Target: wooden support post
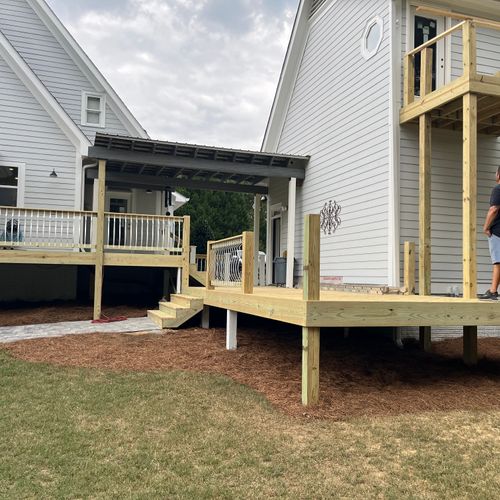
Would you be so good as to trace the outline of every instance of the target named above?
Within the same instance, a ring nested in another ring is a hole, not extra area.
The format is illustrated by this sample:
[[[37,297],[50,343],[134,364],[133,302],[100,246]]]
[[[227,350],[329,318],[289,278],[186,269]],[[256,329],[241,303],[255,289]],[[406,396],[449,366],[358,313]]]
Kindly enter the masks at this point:
[[[477,42],[476,25],[472,21],[468,20],[463,24],[463,56],[464,76],[470,79],[476,78],[477,70]]]
[[[477,216],[477,95],[467,93],[463,98],[463,298],[470,299],[477,297]]]
[[[96,234],[96,251],[95,268],[94,291],[94,309],[93,316],[94,320],[100,319],[102,310],[102,297],[103,275],[104,253],[104,239],[105,217],[105,193],[106,171],[106,160],[99,160],[98,173],[97,213]]]
[[[226,350],[237,350],[237,312],[233,311],[227,310],[226,336]]]
[[[319,372],[320,350],[320,329],[304,327],[302,335],[302,404],[307,406],[317,404],[319,400]]]
[[[209,318],[210,320],[210,307],[205,305],[203,307],[201,321],[201,328],[206,329],[210,328],[209,322],[210,324]]]
[[[205,286],[207,290],[212,290],[215,288],[214,287],[211,280],[212,274],[213,261],[212,248],[212,241],[208,241],[207,243],[206,266],[206,282]]]
[[[432,92],[432,83],[433,61],[433,49],[429,48],[426,48],[421,51],[421,62],[420,85],[420,94],[421,98],[427,95]]]
[[[404,79],[405,83],[404,90],[404,105],[406,106],[414,102],[415,96],[415,71],[414,60],[415,60],[413,55],[407,55],[404,60]]]
[[[415,274],[416,270],[415,243],[406,241],[404,244],[404,286],[406,295],[411,295],[415,294],[416,284]]]
[[[421,348],[426,352],[430,352],[432,348],[432,338],[431,340],[432,331],[430,326],[424,326],[419,328],[419,340]]]
[[[253,216],[254,227],[253,231],[254,237],[254,284],[258,286],[260,285],[259,280],[259,261],[260,239],[260,218],[261,196],[260,194],[254,196],[254,218]]]
[[[190,216],[183,216],[183,230],[182,253],[182,259],[183,263],[182,270],[182,283],[181,288],[182,292],[185,292],[189,286],[189,278],[190,274],[189,270],[190,260]]]
[[[477,326],[463,326],[463,357],[464,363],[468,366],[473,366],[477,364],[478,358],[477,333]]]
[[[253,294],[254,278],[254,259],[255,255],[254,248],[254,236],[252,232],[244,232],[243,235],[242,258],[242,285],[243,293],[248,294]]]
[[[419,136],[419,295],[431,295],[431,119],[430,114],[420,115]]]
[[[320,216],[316,214],[305,215],[304,234],[304,252],[303,275],[303,298],[307,301],[320,299]]]

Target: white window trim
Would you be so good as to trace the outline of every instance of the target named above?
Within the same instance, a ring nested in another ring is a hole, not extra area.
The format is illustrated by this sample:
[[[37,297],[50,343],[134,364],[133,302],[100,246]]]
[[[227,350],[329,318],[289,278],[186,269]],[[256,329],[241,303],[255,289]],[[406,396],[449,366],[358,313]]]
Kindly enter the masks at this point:
[[[10,167],[18,169],[18,175],[17,198],[17,203],[16,208],[24,208],[25,192],[25,163],[7,162],[0,162],[0,167]],[[3,186],[8,187],[9,186]]]
[[[81,125],[96,128],[105,128],[106,120],[106,94],[97,92],[82,92],[81,120]],[[100,98],[100,117],[99,124],[93,124],[87,122],[87,111],[89,111],[87,107],[88,99],[91,98]]]
[[[380,16],[376,16],[367,22],[361,39],[361,51],[363,56],[366,60],[370,59],[378,53],[379,49],[384,37],[384,21]],[[369,51],[366,47],[367,37],[371,29],[378,24],[380,27],[380,36],[376,46],[373,50]]]

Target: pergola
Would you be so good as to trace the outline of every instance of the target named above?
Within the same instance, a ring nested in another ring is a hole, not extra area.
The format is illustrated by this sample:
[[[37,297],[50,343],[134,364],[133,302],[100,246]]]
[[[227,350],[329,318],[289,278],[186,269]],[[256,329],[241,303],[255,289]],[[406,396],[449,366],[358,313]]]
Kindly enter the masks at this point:
[[[106,185],[112,188],[136,188],[158,190],[181,188],[248,193],[255,195],[254,214],[254,234],[256,241],[255,247],[258,256],[259,221],[261,196],[268,194],[269,179],[289,179],[289,196],[288,211],[290,219],[288,225],[288,241],[293,243],[287,251],[287,286],[293,286],[294,242],[297,182],[301,182],[305,177],[305,172],[310,157],[222,148],[97,133],[93,147],[89,148],[88,157],[105,163],[104,173]],[[100,175],[97,168],[87,170],[87,179],[98,179]]]

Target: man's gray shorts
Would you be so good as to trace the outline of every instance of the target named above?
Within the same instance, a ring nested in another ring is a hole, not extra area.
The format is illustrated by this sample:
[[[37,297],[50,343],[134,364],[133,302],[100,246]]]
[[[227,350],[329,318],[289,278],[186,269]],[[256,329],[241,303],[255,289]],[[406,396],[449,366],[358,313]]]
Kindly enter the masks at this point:
[[[500,264],[500,237],[497,236],[493,234],[488,239],[489,243],[490,257],[491,255],[492,264]]]

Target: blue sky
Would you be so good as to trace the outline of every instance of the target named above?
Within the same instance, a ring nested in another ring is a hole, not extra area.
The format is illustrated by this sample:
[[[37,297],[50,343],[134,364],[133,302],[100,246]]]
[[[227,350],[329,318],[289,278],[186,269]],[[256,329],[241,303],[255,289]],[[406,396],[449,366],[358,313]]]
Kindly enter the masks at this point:
[[[160,139],[254,149],[260,146],[299,0],[48,0],[49,4],[113,86],[152,137]]]

